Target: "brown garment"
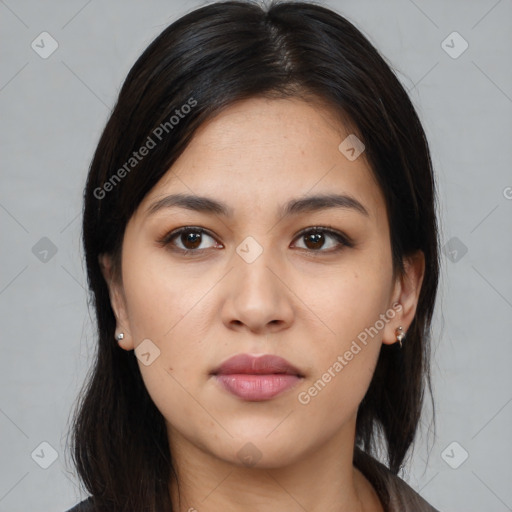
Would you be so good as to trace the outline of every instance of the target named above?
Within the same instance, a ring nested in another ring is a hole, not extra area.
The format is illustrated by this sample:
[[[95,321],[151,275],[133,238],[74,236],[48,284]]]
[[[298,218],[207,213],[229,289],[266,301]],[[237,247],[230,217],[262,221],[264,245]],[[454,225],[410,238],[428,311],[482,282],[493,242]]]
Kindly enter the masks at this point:
[[[375,489],[384,509],[384,512],[440,512],[429,504],[403,480],[399,477],[393,474],[388,468],[378,461],[356,447],[354,454],[354,465],[360,470]],[[92,502],[92,498],[88,498],[66,512],[95,512]]]

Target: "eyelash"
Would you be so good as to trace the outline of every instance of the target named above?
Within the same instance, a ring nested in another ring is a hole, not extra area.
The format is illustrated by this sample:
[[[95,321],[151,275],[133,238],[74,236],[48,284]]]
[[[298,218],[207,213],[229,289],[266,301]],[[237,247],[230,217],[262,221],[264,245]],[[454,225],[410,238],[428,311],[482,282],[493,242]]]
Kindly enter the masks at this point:
[[[354,244],[353,241],[347,236],[338,231],[333,229],[329,226],[314,226],[303,230],[298,233],[294,240],[303,237],[307,235],[323,233],[331,236],[339,242],[340,246],[334,249],[324,250],[303,249],[315,255],[325,253],[330,254],[340,252],[345,247],[353,248]],[[166,247],[170,246],[173,240],[185,232],[189,232],[205,234],[214,239],[216,238],[206,229],[194,226],[186,226],[175,230],[166,234],[157,241],[161,246]],[[185,256],[190,254],[197,253],[198,254],[208,249],[182,249],[174,246],[171,250],[180,253]]]

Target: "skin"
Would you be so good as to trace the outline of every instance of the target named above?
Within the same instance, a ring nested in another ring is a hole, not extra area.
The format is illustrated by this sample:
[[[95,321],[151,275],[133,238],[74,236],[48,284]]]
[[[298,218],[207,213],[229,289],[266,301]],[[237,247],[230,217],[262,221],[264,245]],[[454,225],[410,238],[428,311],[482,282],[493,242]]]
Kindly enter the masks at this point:
[[[137,359],[146,388],[166,421],[170,446],[180,485],[180,501],[174,480],[169,485],[175,510],[183,511],[377,511],[383,510],[373,487],[352,464],[357,408],[368,389],[382,344],[395,344],[398,325],[406,332],[413,319],[424,272],[424,258],[421,252],[406,260],[406,276],[393,277],[388,219],[383,196],[363,155],[351,162],[337,147],[349,133],[325,108],[296,99],[249,99],[230,106],[215,118],[201,126],[188,148],[144,199],[128,223],[123,240],[121,281],[114,280],[109,255],[99,257],[117,320],[117,332],[125,333],[120,348],[133,351],[146,338],[160,350],[160,355],[147,366]],[[209,372],[232,355],[242,353],[280,355],[299,368],[305,376],[295,387],[265,402],[245,401],[223,390]],[[356,336],[391,308],[396,314],[306,406],[298,402],[298,393],[308,390],[349,347]],[[277,215],[277,206],[305,195],[334,192],[348,194],[362,203],[369,213],[367,217],[352,209],[329,209],[282,218]],[[204,195],[223,202],[233,209],[233,218],[174,207],[147,215],[148,206],[172,192]],[[326,232],[323,245],[297,233],[304,228],[327,225],[354,239],[354,247],[344,246]],[[158,242],[165,234],[184,226],[197,226],[211,231],[194,243],[179,235],[166,247]],[[250,235],[264,251],[249,264],[235,250]],[[258,463],[248,467],[236,453],[249,442]],[[177,249],[186,247],[197,252],[189,255],[180,254]],[[391,307],[400,302],[400,312]]]

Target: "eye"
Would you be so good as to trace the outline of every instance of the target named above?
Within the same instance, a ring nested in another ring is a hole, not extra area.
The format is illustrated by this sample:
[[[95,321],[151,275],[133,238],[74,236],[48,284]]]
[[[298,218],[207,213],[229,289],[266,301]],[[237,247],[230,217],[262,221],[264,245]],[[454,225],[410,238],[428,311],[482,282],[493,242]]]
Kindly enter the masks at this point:
[[[297,238],[301,238],[306,240],[306,245],[305,249],[311,252],[325,252],[329,253],[341,251],[344,246],[351,247],[354,245],[351,239],[337,230],[330,229],[326,227],[318,226],[312,228],[308,228],[300,232]],[[334,248],[329,250],[318,250],[325,245],[326,238],[328,239],[335,240]]]
[[[200,251],[205,249],[203,246],[201,249],[201,244],[205,236],[208,238],[214,239],[205,229],[192,226],[188,226],[176,230],[166,235],[158,241],[161,245],[166,246],[170,245],[174,246],[173,249],[186,254]],[[182,245],[182,247],[178,246],[173,242],[176,238]]]
[[[306,245],[305,250],[314,253],[331,253],[340,251],[345,247],[353,247],[354,245],[351,239],[347,236],[336,230],[326,227],[318,226],[302,230],[295,239],[302,238],[306,240]],[[157,241],[163,246],[171,246],[172,250],[186,254],[199,253],[209,248],[201,247],[204,237],[216,240],[208,231],[203,228],[192,226],[186,226],[173,231],[167,234]],[[325,250],[318,250],[325,246],[326,239],[330,239],[335,241],[333,249]]]

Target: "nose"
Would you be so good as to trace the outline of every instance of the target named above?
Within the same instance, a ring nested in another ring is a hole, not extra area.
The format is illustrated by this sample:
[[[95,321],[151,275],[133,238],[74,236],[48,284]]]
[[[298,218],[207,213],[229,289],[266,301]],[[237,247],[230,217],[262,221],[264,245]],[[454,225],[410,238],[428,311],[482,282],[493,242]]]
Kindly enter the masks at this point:
[[[222,311],[223,322],[231,329],[246,330],[260,334],[267,334],[287,328],[292,324],[294,312],[293,305],[293,299],[294,295],[286,281],[287,277],[284,267],[270,257],[270,250],[265,249],[253,260],[234,255],[234,267],[229,274],[224,285],[225,295]]]

